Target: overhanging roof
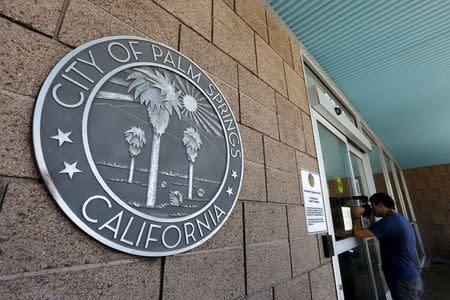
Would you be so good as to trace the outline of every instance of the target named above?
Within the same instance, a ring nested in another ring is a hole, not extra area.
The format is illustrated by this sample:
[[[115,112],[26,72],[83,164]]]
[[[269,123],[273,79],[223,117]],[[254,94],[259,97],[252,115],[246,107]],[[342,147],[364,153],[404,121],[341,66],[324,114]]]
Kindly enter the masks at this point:
[[[269,3],[295,34],[361,114],[403,168],[416,167],[450,162],[450,1],[410,0],[406,1],[374,0],[365,1],[335,0],[312,1],[308,0],[268,0]]]

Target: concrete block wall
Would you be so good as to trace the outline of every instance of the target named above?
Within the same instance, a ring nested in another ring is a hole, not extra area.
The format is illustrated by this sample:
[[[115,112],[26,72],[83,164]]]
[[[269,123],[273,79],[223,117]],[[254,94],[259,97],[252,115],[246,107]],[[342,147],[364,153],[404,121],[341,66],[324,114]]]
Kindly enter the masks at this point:
[[[2,0],[0,6],[0,202],[0,298],[110,298],[185,299],[336,299],[331,260],[324,258],[320,235],[306,235],[304,211],[301,201],[298,173],[299,167],[318,171],[316,154],[298,42],[263,0],[156,0],[152,1],[102,0]],[[245,174],[240,198],[230,218],[221,230],[205,244],[184,254],[161,258],[143,258],[121,253],[100,244],[71,223],[48,193],[37,169],[32,148],[31,128],[33,108],[40,86],[53,66],[70,50],[92,39],[119,34],[149,37],[179,50],[207,71],[225,94],[239,122],[245,150]]]
[[[433,166],[403,170],[404,175],[406,180],[417,221],[428,257],[438,259],[442,259],[450,260],[450,168],[450,164],[442,164]]]

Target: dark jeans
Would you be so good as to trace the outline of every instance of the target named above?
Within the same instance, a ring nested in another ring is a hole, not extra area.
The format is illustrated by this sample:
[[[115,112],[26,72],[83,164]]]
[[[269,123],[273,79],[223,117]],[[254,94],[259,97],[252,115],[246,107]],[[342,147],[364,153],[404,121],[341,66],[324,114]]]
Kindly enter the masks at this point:
[[[396,300],[419,300],[423,292],[423,283],[421,277],[409,280],[404,280],[389,282],[388,283],[389,288],[393,299]]]

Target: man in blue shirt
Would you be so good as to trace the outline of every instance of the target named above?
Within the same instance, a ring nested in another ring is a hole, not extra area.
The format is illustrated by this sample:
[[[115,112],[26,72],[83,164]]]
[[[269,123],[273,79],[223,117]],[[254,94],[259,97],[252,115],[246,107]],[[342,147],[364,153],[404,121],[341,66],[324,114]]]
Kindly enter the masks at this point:
[[[395,207],[395,202],[390,196],[384,193],[376,193],[369,198],[372,205],[373,213],[375,217],[383,217],[378,222],[374,223],[367,229],[363,229],[361,225],[360,218],[365,208],[359,207],[354,210],[354,220],[353,233],[356,238],[378,237],[380,248],[383,272],[392,296],[394,300],[409,300],[420,299],[423,289],[423,284],[415,264],[415,249],[416,243],[415,234],[410,223],[404,217],[393,210]]]

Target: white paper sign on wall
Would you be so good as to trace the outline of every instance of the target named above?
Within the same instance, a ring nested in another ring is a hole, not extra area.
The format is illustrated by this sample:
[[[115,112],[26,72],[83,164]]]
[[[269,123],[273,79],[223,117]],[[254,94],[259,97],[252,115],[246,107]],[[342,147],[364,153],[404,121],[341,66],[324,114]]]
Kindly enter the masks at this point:
[[[302,169],[300,171],[300,183],[302,188],[304,207],[305,205],[305,211],[307,230],[308,234],[323,232],[327,232],[326,219],[323,198],[319,174],[306,170]]]

